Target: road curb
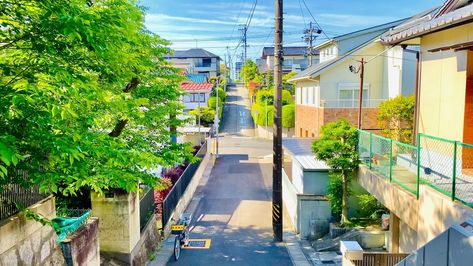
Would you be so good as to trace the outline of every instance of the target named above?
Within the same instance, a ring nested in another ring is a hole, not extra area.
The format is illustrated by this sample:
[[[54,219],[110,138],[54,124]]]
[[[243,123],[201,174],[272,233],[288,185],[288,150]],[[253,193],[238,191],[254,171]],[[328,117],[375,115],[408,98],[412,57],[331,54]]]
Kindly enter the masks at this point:
[[[307,258],[304,253],[301,246],[295,233],[289,232],[284,232],[283,235],[285,245],[290,257],[293,264],[293,265],[298,266],[309,266],[313,265]]]

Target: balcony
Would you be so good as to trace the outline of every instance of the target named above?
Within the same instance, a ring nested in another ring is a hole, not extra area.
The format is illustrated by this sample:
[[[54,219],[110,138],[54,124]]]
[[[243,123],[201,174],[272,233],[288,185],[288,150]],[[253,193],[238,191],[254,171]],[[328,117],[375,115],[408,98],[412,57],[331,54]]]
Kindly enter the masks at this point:
[[[327,100],[324,99],[320,100],[320,107],[327,108],[358,108],[359,106],[359,100],[357,99],[347,99]],[[383,102],[387,100],[388,99],[366,99],[362,101],[364,109],[365,108],[376,108]]]
[[[473,145],[467,144],[457,141],[449,140],[423,134],[419,134],[417,141],[418,145],[414,146],[383,137],[366,131],[361,130],[359,133],[359,140],[358,149],[360,160],[373,171],[379,174],[391,182],[395,183],[403,188],[410,193],[419,198],[419,186],[423,184],[428,186],[447,196],[453,201],[459,202],[473,208]]]

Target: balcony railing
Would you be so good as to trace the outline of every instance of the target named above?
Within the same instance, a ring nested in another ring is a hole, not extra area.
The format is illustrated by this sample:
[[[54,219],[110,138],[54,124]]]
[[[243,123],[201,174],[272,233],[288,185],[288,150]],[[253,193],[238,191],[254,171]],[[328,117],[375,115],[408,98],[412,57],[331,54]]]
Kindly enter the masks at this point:
[[[419,196],[419,184],[425,184],[448,196],[452,199],[460,202],[468,206],[473,207],[473,145],[467,144],[460,142],[431,136],[424,134],[418,134],[417,140],[418,146],[410,145],[374,134],[360,129],[358,149],[360,160],[372,170],[387,178],[390,182],[394,182],[413,194],[417,197]]]
[[[359,100],[357,99],[349,99],[345,100],[341,99],[335,100],[326,100],[322,99],[324,100],[320,100],[320,107],[329,108],[358,108],[359,106]],[[386,101],[386,99],[367,99],[362,101],[364,109],[365,108],[375,108],[379,106],[382,102]]]

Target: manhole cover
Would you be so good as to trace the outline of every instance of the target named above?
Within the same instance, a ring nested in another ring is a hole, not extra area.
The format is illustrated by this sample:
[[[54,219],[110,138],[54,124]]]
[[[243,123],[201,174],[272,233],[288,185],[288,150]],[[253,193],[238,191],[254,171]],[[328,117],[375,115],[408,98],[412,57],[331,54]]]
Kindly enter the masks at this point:
[[[210,248],[211,240],[209,239],[189,239],[188,241],[188,245],[181,247],[184,249],[208,249]]]

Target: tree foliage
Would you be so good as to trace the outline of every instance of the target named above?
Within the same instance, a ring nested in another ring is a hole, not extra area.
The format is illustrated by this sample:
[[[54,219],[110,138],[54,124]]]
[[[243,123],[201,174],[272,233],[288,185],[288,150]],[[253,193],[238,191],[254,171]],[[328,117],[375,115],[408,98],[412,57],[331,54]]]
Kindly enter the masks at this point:
[[[257,64],[251,60],[247,60],[243,65],[241,70],[241,74],[240,74],[245,84],[248,85],[248,82],[255,79],[255,78],[259,73]]]
[[[412,135],[413,133],[414,119],[415,97],[411,95],[412,96],[399,96],[395,98],[385,101],[379,105],[378,122],[379,126],[383,129],[384,134],[388,137],[402,142],[408,143],[412,142]]]
[[[286,105],[282,107],[282,127],[285,128],[294,128],[295,126],[295,105],[293,104],[289,104],[291,105]]]
[[[349,193],[348,186],[351,177],[354,171],[359,165],[359,161],[358,154],[356,150],[358,139],[357,130],[351,126],[349,122],[345,120],[339,120],[339,121],[328,123],[321,127],[321,138],[313,142],[312,148],[317,159],[325,161],[330,168],[333,176],[339,175],[342,181],[343,196],[341,200],[342,204],[341,209],[343,223],[348,221],[348,199]],[[332,195],[333,197],[337,195]]]
[[[200,110],[200,117],[201,125],[203,126],[207,126],[207,127],[214,123],[215,111],[215,110],[208,107],[201,107]],[[196,120],[196,124],[198,124],[199,110],[198,108],[195,109],[189,112],[190,114],[195,116]]]
[[[162,55],[170,52],[167,42],[145,29],[144,22],[144,11],[133,0],[26,0],[0,1],[0,19],[2,26],[0,33],[0,82],[2,90],[0,101],[0,185],[13,182],[29,185],[40,184],[41,190],[69,195],[83,187],[88,187],[98,192],[108,189],[120,189],[128,191],[137,191],[139,182],[155,187],[162,187],[160,180],[147,171],[158,166],[168,166],[190,159],[192,148],[170,142],[169,125],[176,126],[181,122],[174,117],[180,108],[177,72],[162,59]],[[27,171],[29,179],[19,178],[14,173],[15,169]]]

